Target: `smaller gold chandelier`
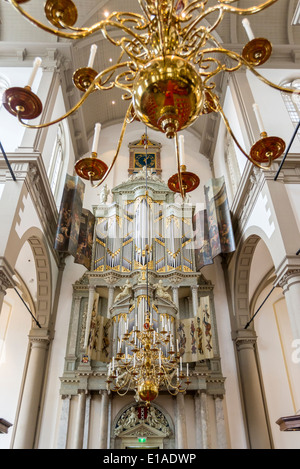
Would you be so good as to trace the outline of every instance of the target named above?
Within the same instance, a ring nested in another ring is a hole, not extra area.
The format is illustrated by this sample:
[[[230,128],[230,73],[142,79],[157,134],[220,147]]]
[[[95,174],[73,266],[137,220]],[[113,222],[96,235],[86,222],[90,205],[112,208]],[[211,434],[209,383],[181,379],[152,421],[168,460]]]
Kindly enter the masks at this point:
[[[120,395],[125,395],[129,390],[134,390],[140,399],[145,402],[147,406],[158,396],[159,390],[165,388],[170,394],[175,395],[181,392],[185,392],[190,382],[188,364],[185,374],[182,369],[182,360],[179,356],[179,352],[174,350],[173,338],[170,332],[170,322],[163,318],[162,330],[158,332],[154,330],[151,319],[151,313],[146,313],[145,318],[145,322],[141,331],[137,328],[130,332],[126,329],[121,341],[120,350],[108,365],[107,385],[110,390],[116,392]]]

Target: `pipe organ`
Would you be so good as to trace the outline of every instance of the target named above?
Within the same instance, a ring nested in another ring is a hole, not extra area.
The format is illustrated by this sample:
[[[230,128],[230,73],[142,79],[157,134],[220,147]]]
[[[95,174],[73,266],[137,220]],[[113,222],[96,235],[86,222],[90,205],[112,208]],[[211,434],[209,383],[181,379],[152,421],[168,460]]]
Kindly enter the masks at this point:
[[[192,208],[187,204],[175,204],[174,196],[164,184],[164,193],[157,190],[157,181],[153,184],[150,178],[146,195],[143,182],[143,189],[135,182],[131,190],[126,193],[125,199],[116,187],[113,191],[116,200],[111,204],[100,206],[95,210],[96,222],[96,238],[94,258],[94,270],[100,272],[112,269],[119,272],[131,272],[137,270],[143,270],[147,268],[158,273],[169,272],[173,270],[192,273],[195,268],[193,254],[193,241]]]
[[[196,269],[194,252],[193,207],[189,204],[176,203],[175,195],[157,175],[147,173],[147,186],[145,182],[145,172],[141,171],[137,174],[132,174],[127,181],[112,189],[112,201],[102,200],[93,210],[95,221],[92,267],[73,286],[73,299],[64,373],[61,379],[61,395],[75,397],[90,394],[92,401],[100,395],[107,396],[111,404],[123,397],[107,394],[107,371],[112,359],[118,360],[118,354],[133,354],[131,346],[121,340],[126,330],[134,338],[133,331],[142,330],[145,323],[145,313],[150,311],[153,328],[157,333],[166,330],[172,337],[172,347],[179,351],[184,369],[189,366],[191,381],[187,393],[196,397],[200,394],[222,396],[225,392],[218,347],[214,306],[213,285]],[[112,427],[110,433],[112,447],[119,447],[122,436]],[[163,407],[168,394],[167,389],[161,389],[156,403]],[[165,438],[164,446],[175,447],[175,432]],[[161,354],[167,355],[171,343],[162,343]],[[132,402],[138,397],[131,391]]]

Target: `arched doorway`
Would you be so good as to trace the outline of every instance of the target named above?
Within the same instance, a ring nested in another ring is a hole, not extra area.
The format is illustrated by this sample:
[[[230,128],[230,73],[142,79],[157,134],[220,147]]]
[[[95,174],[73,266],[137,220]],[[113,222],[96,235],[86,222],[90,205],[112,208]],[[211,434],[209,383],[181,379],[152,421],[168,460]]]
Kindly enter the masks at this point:
[[[174,444],[174,431],[173,424],[169,415],[164,410],[153,404],[148,408],[143,404],[131,403],[121,410],[115,418],[112,428],[112,438],[114,443],[113,447],[117,449],[155,449],[172,448]]]

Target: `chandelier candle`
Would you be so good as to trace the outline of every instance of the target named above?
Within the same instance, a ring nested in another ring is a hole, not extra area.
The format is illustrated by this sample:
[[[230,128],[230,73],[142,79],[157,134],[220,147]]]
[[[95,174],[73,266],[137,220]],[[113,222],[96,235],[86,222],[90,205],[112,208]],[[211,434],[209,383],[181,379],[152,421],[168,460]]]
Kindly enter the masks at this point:
[[[254,103],[253,106],[254,113],[255,113],[259,128],[260,132],[260,134],[265,134],[265,131],[262,119],[259,108],[258,104]]]
[[[99,139],[100,132],[101,128],[101,124],[100,123],[96,123],[95,125],[94,138],[92,148],[92,153],[96,153],[97,154]]]
[[[254,39],[255,39],[255,37],[251,28],[249,20],[246,18],[245,17],[242,21],[242,23],[244,27],[248,37],[250,41]]]
[[[179,149],[180,161],[182,166],[185,166],[185,161],[184,144],[184,137],[185,136],[181,135],[179,137]]]
[[[27,87],[31,88],[33,84],[35,78],[38,70],[42,62],[41,58],[38,57],[34,60],[33,67],[29,80],[27,84]]]
[[[88,64],[88,68],[93,68],[95,56],[97,51],[97,45],[94,44],[91,46],[89,59]]]

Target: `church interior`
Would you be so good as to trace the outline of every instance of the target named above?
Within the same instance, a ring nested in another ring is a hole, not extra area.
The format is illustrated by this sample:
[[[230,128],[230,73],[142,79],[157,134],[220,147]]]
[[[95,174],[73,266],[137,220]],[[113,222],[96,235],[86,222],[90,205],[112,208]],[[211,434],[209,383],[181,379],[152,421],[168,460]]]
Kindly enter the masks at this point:
[[[300,208],[300,5],[300,0],[45,0],[0,0],[0,449],[203,450],[300,449]]]

